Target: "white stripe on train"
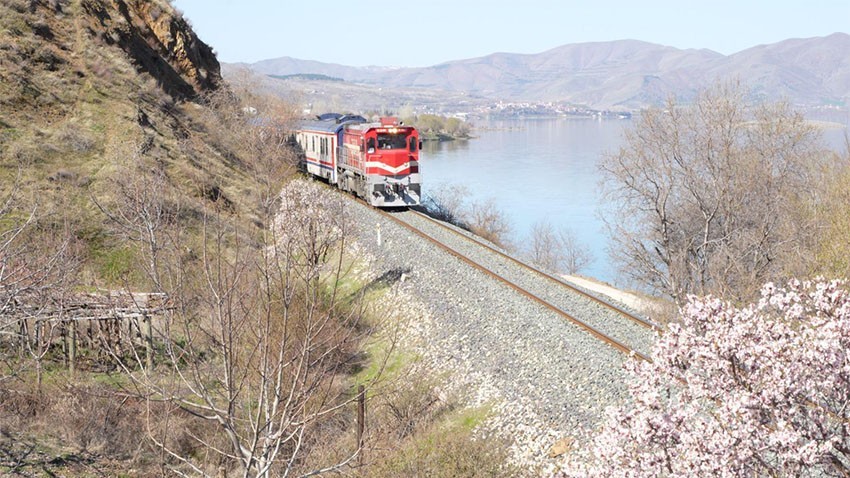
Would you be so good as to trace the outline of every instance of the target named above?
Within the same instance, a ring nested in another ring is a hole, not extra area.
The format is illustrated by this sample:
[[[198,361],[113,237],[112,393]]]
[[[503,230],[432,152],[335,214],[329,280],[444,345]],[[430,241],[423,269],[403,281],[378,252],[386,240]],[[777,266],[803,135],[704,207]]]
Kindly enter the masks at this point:
[[[412,166],[418,165],[418,162],[414,161],[405,163],[400,166],[396,167],[392,167],[380,162],[374,162],[370,161],[365,163],[365,168],[378,168],[396,175],[400,172],[410,168]]]

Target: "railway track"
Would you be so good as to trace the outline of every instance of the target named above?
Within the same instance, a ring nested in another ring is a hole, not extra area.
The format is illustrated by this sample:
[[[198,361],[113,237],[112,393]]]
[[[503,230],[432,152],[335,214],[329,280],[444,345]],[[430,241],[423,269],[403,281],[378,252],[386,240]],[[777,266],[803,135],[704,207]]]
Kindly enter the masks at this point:
[[[376,280],[390,292],[377,300],[403,320],[399,339],[404,350],[415,357],[418,368],[433,371],[447,393],[457,394],[473,406],[484,404],[494,407],[485,429],[502,435],[516,444],[517,459],[524,463],[546,463],[551,444],[578,429],[593,429],[599,425],[607,407],[619,405],[629,398],[622,365],[631,356],[645,360],[655,337],[652,327],[625,319],[621,313],[536,272],[479,245],[468,233],[434,222],[410,211],[385,212],[359,203],[349,208],[353,221],[361,226],[354,230],[357,252],[367,263]]]
[[[471,267],[491,277],[509,287],[529,300],[551,311],[578,327],[598,340],[622,353],[635,356],[643,360],[649,360],[649,351],[658,328],[655,324],[538,269],[524,263],[469,235],[417,211],[408,210],[401,212],[377,211],[383,216],[436,246]]]
[[[564,280],[517,259],[468,233],[463,232],[454,227],[418,211],[409,210],[419,217],[428,221],[475,244],[523,269],[530,271],[546,279],[610,310],[624,317],[625,319],[655,332],[661,332],[661,327],[649,320],[632,313],[617,305],[596,295],[582,289]]]

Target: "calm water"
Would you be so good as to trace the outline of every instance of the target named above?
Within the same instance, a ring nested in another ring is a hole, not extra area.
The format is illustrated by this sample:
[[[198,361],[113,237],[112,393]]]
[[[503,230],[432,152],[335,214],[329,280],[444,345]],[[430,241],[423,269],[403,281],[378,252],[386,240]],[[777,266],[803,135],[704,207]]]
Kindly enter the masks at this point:
[[[472,199],[482,201],[492,198],[511,221],[514,231],[514,239],[519,245],[525,241],[533,224],[539,221],[547,221],[557,229],[569,228],[581,243],[591,250],[596,259],[581,273],[615,284],[624,285],[617,277],[616,269],[608,257],[608,237],[599,214],[601,207],[599,163],[604,154],[616,151],[621,144],[623,130],[633,123],[628,120],[594,120],[553,119],[539,120],[479,122],[479,126],[487,128],[476,131],[477,139],[442,143],[426,142],[421,168],[425,190],[439,184],[460,184],[467,188]],[[824,132],[824,139],[835,148],[843,148],[843,129],[831,129]]]
[[[597,211],[600,203],[598,163],[605,151],[614,151],[620,145],[622,130],[630,121],[606,121],[553,119],[548,120],[502,121],[478,124],[487,128],[476,131],[477,138],[473,140],[426,144],[421,167],[425,188],[442,183],[461,184],[469,190],[472,199],[483,201],[492,198],[513,224],[515,242],[521,243],[526,239],[533,224],[539,221],[547,221],[557,229],[569,228],[580,241],[591,249],[596,259],[583,273],[609,282],[615,280],[615,272],[609,262],[606,250],[607,238]]]

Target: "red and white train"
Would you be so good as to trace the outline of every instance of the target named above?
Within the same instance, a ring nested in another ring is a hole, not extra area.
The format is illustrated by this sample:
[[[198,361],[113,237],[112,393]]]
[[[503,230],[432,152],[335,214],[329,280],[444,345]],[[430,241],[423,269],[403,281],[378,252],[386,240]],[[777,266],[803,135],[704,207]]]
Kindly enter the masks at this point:
[[[398,207],[418,205],[421,200],[421,181],[419,169],[419,156],[421,144],[417,130],[390,117],[381,118],[378,123],[371,123],[359,116],[330,113],[319,116],[315,121],[304,121],[296,132],[296,139],[304,153],[303,162],[307,172],[315,176],[323,178],[345,191],[350,191],[363,198],[371,205],[379,207]]]

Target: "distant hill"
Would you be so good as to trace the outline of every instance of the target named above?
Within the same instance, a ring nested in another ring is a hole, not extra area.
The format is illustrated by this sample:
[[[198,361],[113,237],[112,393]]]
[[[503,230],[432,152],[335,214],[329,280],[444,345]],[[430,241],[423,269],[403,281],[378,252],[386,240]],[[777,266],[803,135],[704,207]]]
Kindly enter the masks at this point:
[[[324,63],[287,57],[265,60],[248,65],[252,71],[260,74],[282,76],[301,74],[316,74],[334,78],[342,78],[348,81],[379,81],[386,74],[396,70],[391,68],[377,67],[355,67]]]
[[[279,75],[269,75],[271,78],[284,80],[289,79],[297,79],[311,81],[327,81],[340,82],[345,81],[341,78],[331,77],[326,75],[311,73],[307,74]]]
[[[258,73],[270,75],[318,74],[341,78],[347,81],[398,88],[418,87],[458,92],[500,100],[565,101],[596,108],[616,108],[631,109],[658,104],[671,94],[684,98],[719,79],[739,79],[747,84],[758,97],[769,99],[784,98],[801,105],[847,104],[850,99],[850,34],[836,33],[825,37],[787,40],[773,44],[757,46],[728,56],[706,49],[681,49],[633,40],[564,45],[538,54],[495,53],[484,57],[454,61],[423,68],[352,67],[284,57],[245,65]]]

